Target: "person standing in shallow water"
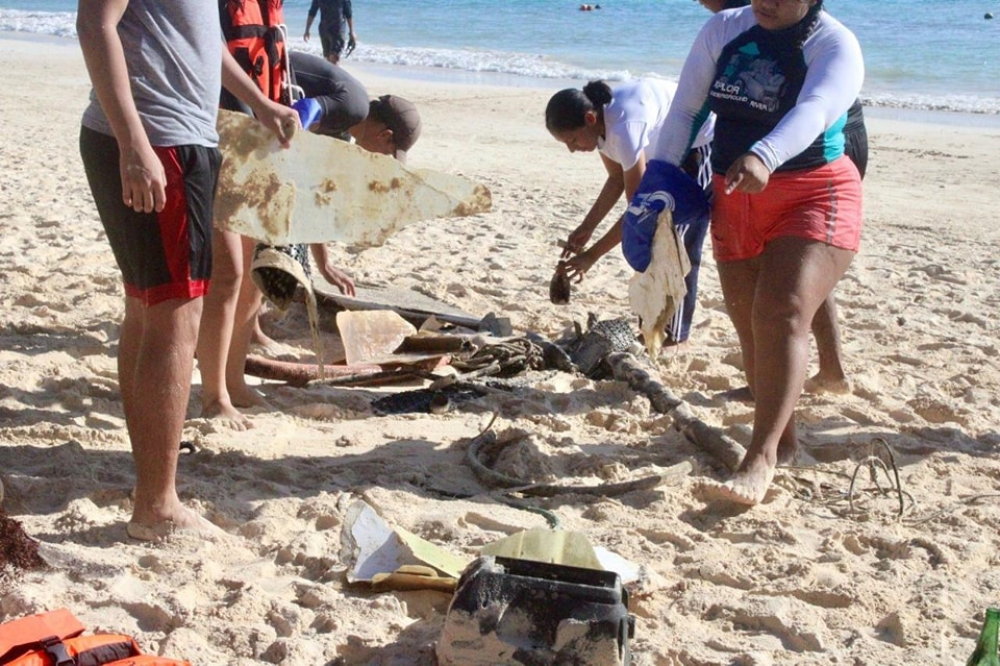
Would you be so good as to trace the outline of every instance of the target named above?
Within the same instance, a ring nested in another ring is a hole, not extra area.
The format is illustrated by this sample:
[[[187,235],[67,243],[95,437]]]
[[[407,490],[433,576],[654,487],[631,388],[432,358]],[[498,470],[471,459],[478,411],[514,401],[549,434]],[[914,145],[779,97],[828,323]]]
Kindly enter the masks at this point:
[[[819,369],[816,375],[806,381],[805,389],[810,392],[827,392],[845,394],[850,392],[850,384],[844,368],[840,333],[835,295],[831,293],[817,312],[812,323],[812,332],[815,338],[819,360]],[[843,130],[845,142],[844,152],[855,164],[862,179],[865,175],[868,161],[868,136],[861,101],[857,98],[848,111],[846,124]],[[714,13],[729,9],[735,9],[751,5],[751,0],[699,0],[704,7]],[[752,399],[749,388],[738,390],[735,396]]]
[[[348,56],[356,47],[356,35],[354,27],[352,0],[313,0],[308,11],[307,21],[303,36],[304,41],[309,42],[311,27],[318,12],[320,16],[319,31],[323,55],[329,62],[336,65],[345,51]],[[344,26],[347,26],[348,38],[346,44],[344,38]]]
[[[715,14],[701,30],[685,62],[658,151],[671,164],[681,163],[697,120],[709,109],[717,115],[712,155],[714,197],[710,230],[727,312],[738,334],[746,375],[755,399],[753,432],[746,456],[730,481],[706,487],[706,496],[751,505],[764,500],[778,463],[793,459],[798,448],[793,412],[804,383],[808,365],[810,325],[816,313],[846,271],[860,246],[862,193],[859,169],[844,153],[844,130],[848,110],[857,98],[864,78],[863,58],[856,37],[823,9],[823,0],[752,0],[751,6]]]

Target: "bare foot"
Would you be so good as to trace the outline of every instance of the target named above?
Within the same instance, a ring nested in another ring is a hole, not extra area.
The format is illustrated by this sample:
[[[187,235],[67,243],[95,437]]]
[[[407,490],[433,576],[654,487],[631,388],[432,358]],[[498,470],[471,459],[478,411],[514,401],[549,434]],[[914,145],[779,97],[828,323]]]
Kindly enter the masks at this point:
[[[827,376],[820,372],[811,378],[807,379],[804,385],[803,390],[808,393],[819,393],[848,394],[851,392],[851,385],[848,379],[842,375],[834,376]]]
[[[710,501],[715,500],[728,501],[751,506],[761,503],[765,497],[775,474],[775,468],[769,465],[761,458],[758,462],[752,463],[748,468],[740,470],[729,480],[724,483],[705,483],[701,489],[703,498]]]
[[[300,360],[300,353],[293,346],[272,340],[268,345],[251,344],[248,349],[248,355],[262,357],[267,359],[296,362]]]
[[[248,418],[237,410],[231,403],[224,404],[220,402],[213,402],[203,406],[200,418],[226,420],[233,421],[242,424],[249,424]]]
[[[134,517],[126,526],[127,535],[135,540],[155,542],[164,540],[174,535],[186,535],[195,536],[206,541],[217,541],[228,536],[226,532],[195,512],[180,504],[171,518],[149,523],[137,521]]]
[[[270,404],[266,401],[261,393],[247,385],[243,385],[242,387],[234,389],[229,387],[228,390],[233,406],[241,408],[249,408],[262,407],[269,408]]]

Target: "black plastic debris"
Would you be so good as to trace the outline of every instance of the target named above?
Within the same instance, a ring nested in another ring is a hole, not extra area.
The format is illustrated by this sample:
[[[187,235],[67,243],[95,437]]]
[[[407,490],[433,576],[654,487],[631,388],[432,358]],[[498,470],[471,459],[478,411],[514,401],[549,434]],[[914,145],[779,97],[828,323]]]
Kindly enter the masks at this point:
[[[448,611],[437,652],[439,666],[626,666],[630,663],[629,640],[634,634],[634,618],[628,614],[628,597],[618,575],[614,572],[500,557],[480,557],[463,572]]]

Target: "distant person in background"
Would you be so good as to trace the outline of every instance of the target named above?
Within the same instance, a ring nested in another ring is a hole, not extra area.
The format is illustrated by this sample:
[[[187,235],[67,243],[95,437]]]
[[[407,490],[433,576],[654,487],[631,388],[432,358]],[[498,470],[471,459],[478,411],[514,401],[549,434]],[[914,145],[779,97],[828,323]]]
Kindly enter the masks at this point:
[[[678,87],[673,82],[657,79],[638,79],[612,88],[603,81],[591,81],[582,90],[571,88],[555,93],[548,103],[545,114],[546,127],[556,140],[566,145],[570,152],[589,152],[597,150],[607,173],[605,183],[584,219],[566,240],[561,264],[570,278],[581,279],[598,259],[622,242],[622,221],[621,217],[597,242],[583,250],[596,228],[624,194],[627,202],[632,200],[646,171],[647,162],[658,157],[652,152],[659,143],[662,128]],[[707,229],[707,221],[690,222],[675,219],[675,227],[683,240],[692,267],[685,279],[687,295],[667,328],[666,345],[678,345],[687,341],[697,301],[697,285],[703,244]],[[709,117],[696,131],[697,135],[683,169],[704,188],[710,187],[711,177],[709,162],[714,117]]]
[[[304,41],[308,42],[310,38],[310,30],[317,13],[320,13],[319,31],[323,53],[323,57],[333,64],[338,64],[342,54],[349,56],[356,47],[357,42],[353,19],[352,0],[313,0],[308,13],[307,21],[303,37]],[[347,29],[346,54],[345,49],[344,29],[346,24]]]
[[[835,296],[832,292],[817,312],[812,323],[812,332],[816,340],[819,365],[818,373],[806,382],[805,389],[812,392],[825,391],[835,393],[849,393],[850,385],[843,366],[842,351]],[[868,139],[861,101],[857,98],[848,111],[846,124],[843,130],[845,142],[844,152],[855,164],[862,179],[865,175],[868,159]],[[734,9],[751,5],[751,0],[699,0],[702,5],[714,13],[729,9]],[[751,397],[748,390],[746,397]]]

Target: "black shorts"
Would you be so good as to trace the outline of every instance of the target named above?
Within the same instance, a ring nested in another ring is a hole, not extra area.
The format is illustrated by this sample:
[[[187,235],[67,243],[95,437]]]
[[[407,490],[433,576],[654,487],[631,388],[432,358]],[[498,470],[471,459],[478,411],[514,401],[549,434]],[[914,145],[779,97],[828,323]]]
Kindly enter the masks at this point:
[[[118,144],[114,137],[83,127],[80,136],[80,151],[89,183],[102,223],[123,278],[126,296],[141,299],[147,306],[176,298],[189,299],[202,296],[207,292],[212,265],[212,212],[222,155],[217,148],[192,145],[154,148],[166,170],[166,205],[162,212],[137,212],[123,203]]]
[[[845,128],[844,132],[845,142],[845,153],[856,166],[862,179],[865,175],[868,161],[869,146],[866,125],[862,122],[861,124],[853,127]]]
[[[340,23],[336,26],[326,26],[321,23],[319,29],[320,38],[324,57],[329,58],[332,54],[339,58],[343,52],[346,45],[346,41],[344,37],[343,27]]]

